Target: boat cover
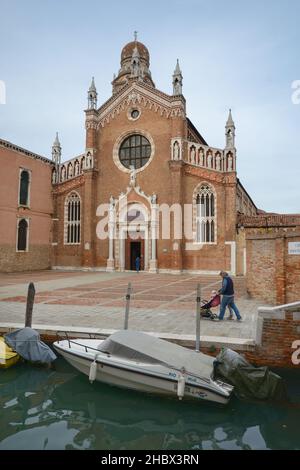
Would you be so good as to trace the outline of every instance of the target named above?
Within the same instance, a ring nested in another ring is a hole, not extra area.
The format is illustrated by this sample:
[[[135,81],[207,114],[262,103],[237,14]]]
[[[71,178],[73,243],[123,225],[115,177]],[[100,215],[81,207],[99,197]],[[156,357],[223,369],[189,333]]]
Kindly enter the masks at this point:
[[[165,365],[178,370],[184,369],[191,375],[196,375],[209,380],[213,371],[213,364],[214,358],[201,353],[196,352],[175,344],[138,331],[128,330],[122,330],[115,333],[110,336],[98,346],[98,350],[102,351],[121,358],[131,360],[145,364],[156,364]]]
[[[47,364],[53,362],[56,358],[56,356],[52,350],[44,343],[40,339],[39,333],[30,327],[26,327],[4,335],[5,342],[22,357],[27,360],[33,362],[45,363]]]
[[[221,379],[235,386],[234,390],[237,396],[242,399],[275,400],[281,400],[286,398],[286,393],[284,384],[282,378],[268,369],[268,367],[256,367],[250,364],[243,356],[232,350],[223,348],[215,360],[214,371],[216,378]]]

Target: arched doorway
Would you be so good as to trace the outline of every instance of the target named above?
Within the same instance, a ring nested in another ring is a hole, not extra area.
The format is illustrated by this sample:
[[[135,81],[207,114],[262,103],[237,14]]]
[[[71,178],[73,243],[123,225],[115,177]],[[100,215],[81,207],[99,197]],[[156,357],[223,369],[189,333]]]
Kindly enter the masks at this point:
[[[139,257],[140,261],[140,270],[145,270],[145,230],[143,230],[145,227],[145,215],[138,204],[133,204],[135,205],[130,206],[127,212],[126,216],[128,227],[127,236],[125,246],[125,270],[136,270],[136,258]],[[141,231],[141,225],[143,229]]]
[[[120,269],[131,270],[136,270],[136,258],[140,257],[140,269],[144,270],[149,268],[149,228],[148,211],[144,205],[137,203],[133,203],[128,206],[125,216],[121,217],[119,225],[120,259],[119,261],[120,265]]]

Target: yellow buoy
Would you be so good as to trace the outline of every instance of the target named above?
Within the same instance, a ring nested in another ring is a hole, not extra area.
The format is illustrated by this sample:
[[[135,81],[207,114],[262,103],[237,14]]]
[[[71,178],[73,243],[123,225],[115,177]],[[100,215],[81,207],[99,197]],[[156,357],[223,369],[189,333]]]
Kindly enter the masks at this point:
[[[0,337],[0,368],[7,368],[12,366],[17,363],[20,358],[19,354],[12,350],[5,342],[3,337]]]

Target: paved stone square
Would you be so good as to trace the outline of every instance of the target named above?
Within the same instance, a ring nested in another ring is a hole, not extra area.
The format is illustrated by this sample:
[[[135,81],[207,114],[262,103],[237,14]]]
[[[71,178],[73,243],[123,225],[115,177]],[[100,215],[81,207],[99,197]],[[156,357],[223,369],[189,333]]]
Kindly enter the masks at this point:
[[[24,320],[27,289],[30,281],[34,281],[36,292],[33,319],[34,324],[43,324],[82,327],[94,327],[106,329],[118,329],[123,328],[127,286],[130,281],[132,287],[130,307],[129,327],[145,331],[194,335],[195,331],[196,294],[197,284],[200,283],[202,298],[209,299],[211,290],[220,288],[221,282],[220,276],[181,274],[181,275],[126,272],[124,273],[42,271],[16,274],[0,274],[0,322],[20,322]],[[236,301],[243,318],[243,322],[231,321],[215,322],[205,319],[201,319],[201,335],[251,339],[255,338],[256,329],[257,309],[261,303],[248,299],[243,278],[235,278]],[[217,307],[214,311],[219,312]]]

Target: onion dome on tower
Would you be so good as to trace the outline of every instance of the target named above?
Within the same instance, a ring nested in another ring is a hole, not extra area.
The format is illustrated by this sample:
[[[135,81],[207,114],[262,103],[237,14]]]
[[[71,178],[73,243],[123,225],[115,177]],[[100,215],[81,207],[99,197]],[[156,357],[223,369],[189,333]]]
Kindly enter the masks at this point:
[[[149,52],[146,46],[137,40],[137,34],[135,31],[135,40],[125,45],[122,50],[121,55],[121,67],[118,74],[114,79],[112,83],[113,87],[113,93],[117,92],[131,81],[137,80],[146,83],[151,86],[155,87],[149,68],[150,62],[150,57]]]

